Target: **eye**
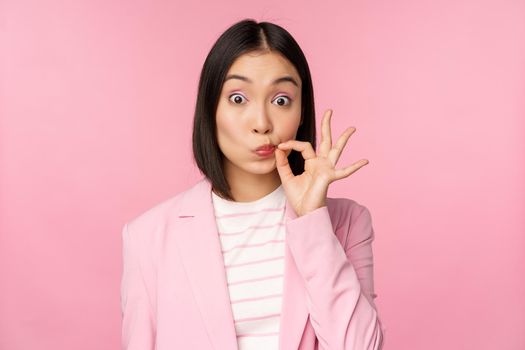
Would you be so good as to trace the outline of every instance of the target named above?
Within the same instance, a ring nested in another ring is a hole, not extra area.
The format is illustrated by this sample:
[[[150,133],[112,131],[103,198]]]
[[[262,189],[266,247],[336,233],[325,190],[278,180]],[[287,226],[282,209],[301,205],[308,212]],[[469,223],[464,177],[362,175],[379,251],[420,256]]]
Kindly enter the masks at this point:
[[[291,103],[291,99],[287,96],[281,95],[282,96],[278,96],[274,101],[278,101],[278,105],[281,106],[285,106],[290,104]],[[287,100],[289,101],[287,105],[286,103],[286,99]],[[285,102],[282,102],[283,101]]]
[[[240,94],[236,93],[229,96],[230,101],[231,101],[235,104],[242,104],[239,102],[242,102],[242,99],[246,99]],[[233,96],[236,96],[233,100],[232,99]]]

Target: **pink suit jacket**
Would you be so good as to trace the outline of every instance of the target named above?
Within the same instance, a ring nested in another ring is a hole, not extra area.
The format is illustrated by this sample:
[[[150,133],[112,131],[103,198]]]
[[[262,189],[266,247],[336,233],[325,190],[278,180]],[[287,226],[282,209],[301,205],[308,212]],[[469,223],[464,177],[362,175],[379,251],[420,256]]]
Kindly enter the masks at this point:
[[[204,177],[190,188],[162,202],[126,223],[122,231],[123,253],[123,270],[121,282],[122,349],[133,350],[215,349],[220,350],[238,349],[223,260],[214,214],[210,182]],[[374,237],[370,213],[367,208],[350,199],[328,197],[326,205],[298,218],[287,199],[285,212],[290,221],[286,222],[286,237],[284,283],[279,341],[280,349],[289,350],[339,349],[370,350],[382,349],[384,333],[374,302],[372,242]]]

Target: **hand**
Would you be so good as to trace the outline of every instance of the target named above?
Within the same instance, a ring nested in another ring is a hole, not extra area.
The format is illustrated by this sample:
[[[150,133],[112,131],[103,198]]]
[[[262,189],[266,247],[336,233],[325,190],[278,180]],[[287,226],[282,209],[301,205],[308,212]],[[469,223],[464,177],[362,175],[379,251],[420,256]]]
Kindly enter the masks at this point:
[[[368,163],[365,158],[343,169],[335,169],[338,159],[350,136],[357,130],[353,127],[347,128],[337,141],[332,149],[330,122],[333,110],[328,109],[323,116],[322,125],[322,137],[317,154],[310,143],[305,141],[291,140],[279,144],[275,151],[277,169],[286,195],[298,216],[302,216],[309,212],[326,205],[326,200],[329,184],[333,182],[347,177]],[[300,175],[295,176],[290,168],[286,154],[286,149],[292,149],[300,152],[305,160],[305,171]]]

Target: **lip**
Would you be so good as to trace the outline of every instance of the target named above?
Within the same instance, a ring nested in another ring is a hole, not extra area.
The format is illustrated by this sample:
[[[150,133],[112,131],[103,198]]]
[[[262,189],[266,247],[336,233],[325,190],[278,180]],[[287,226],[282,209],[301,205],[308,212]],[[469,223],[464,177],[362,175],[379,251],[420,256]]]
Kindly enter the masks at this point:
[[[275,145],[271,144],[265,144],[260,146],[254,151],[271,151],[275,149]]]
[[[257,148],[254,152],[258,155],[264,157],[266,157],[271,155],[274,153],[276,146],[275,146],[271,144],[266,144]]]

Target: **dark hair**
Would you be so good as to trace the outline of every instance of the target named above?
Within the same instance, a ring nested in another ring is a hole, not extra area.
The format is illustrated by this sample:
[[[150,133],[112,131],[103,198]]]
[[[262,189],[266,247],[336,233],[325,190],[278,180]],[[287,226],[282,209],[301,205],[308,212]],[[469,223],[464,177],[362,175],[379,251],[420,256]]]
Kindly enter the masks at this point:
[[[224,174],[223,162],[224,156],[218,145],[216,134],[216,111],[225,76],[236,58],[243,54],[251,51],[262,50],[276,51],[288,59],[295,67],[302,81],[301,105],[301,122],[296,135],[296,140],[311,142],[315,151],[316,143],[315,114],[313,89],[311,77],[307,61],[301,49],[290,33],[280,26],[269,22],[262,22],[258,23],[252,19],[244,19],[229,27],[216,41],[207,56],[201,71],[194,117],[192,142],[194,158],[199,169],[211,183],[216,193],[229,200],[233,200],[229,185]],[[292,150],[288,157],[289,165],[295,176],[304,173],[304,160],[300,152]]]

